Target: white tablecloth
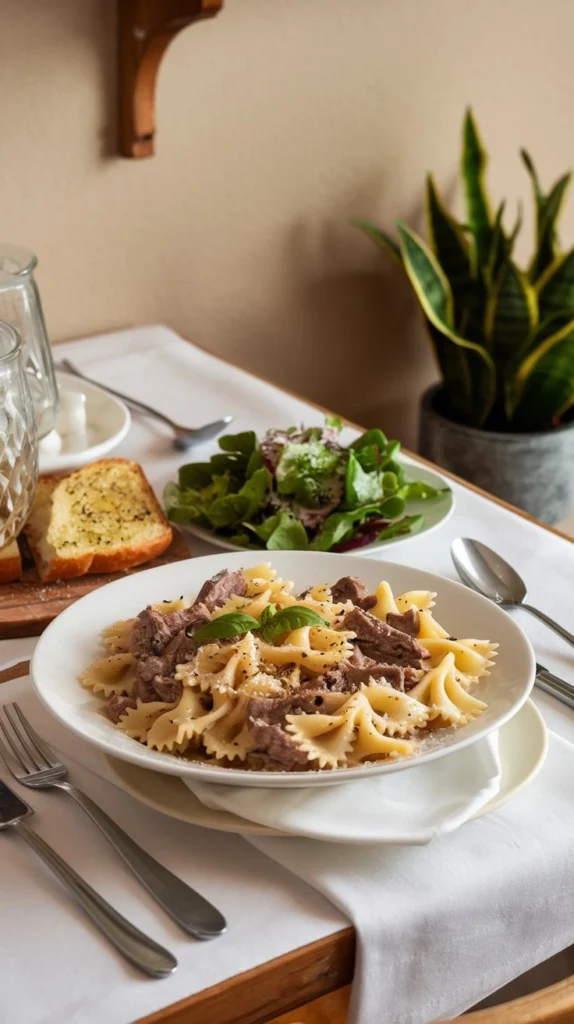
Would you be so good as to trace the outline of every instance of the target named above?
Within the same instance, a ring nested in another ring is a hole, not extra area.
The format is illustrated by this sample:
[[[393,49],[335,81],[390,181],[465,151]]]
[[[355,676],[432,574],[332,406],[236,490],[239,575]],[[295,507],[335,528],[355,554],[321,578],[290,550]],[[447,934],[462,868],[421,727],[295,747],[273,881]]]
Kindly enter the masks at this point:
[[[88,928],[81,925],[39,868],[17,854],[0,877],[3,923],[10,911],[10,926],[0,931],[6,967],[0,989],[0,1020],[37,1024],[100,1021],[122,1024],[340,927],[344,918],[321,897],[242,840],[191,829],[155,815],[154,828],[150,833],[146,815],[127,796],[113,793],[114,814],[120,802],[131,833],[221,904],[232,924],[229,935],[210,946],[189,945],[140,892],[125,872],[119,871],[113,854],[82,820],[56,797],[36,795],[39,830],[63,850],[64,837],[73,836],[75,863],[127,913],[181,955],[182,966],[174,978],[160,983],[143,982],[129,975]],[[192,425],[226,413],[236,415],[235,430],[321,422],[320,411],[210,356],[161,327],[145,327],[57,347],[103,383],[114,384]],[[456,484],[457,509],[451,521],[428,539],[424,535],[385,553],[385,557],[454,577],[448,550],[453,536],[469,534],[495,546],[527,579],[531,601],[567,624],[571,623],[569,583],[574,574],[574,549],[571,544]],[[572,888],[574,867],[566,853],[574,844],[570,772],[560,786],[559,754],[552,750],[547,774],[555,791],[544,821],[547,836],[556,836],[555,861],[567,882],[563,914],[553,918],[555,904],[539,928],[513,930],[511,908],[500,901],[489,912],[493,927],[500,910],[513,940],[495,970],[474,968],[455,956],[444,962],[442,988],[449,994],[446,1011],[460,1010],[574,939],[573,916],[566,899]],[[495,848],[498,816],[508,840],[508,822],[527,824],[529,799],[536,814],[535,784],[506,809],[443,840],[445,882],[449,881],[448,843],[463,844],[454,861],[464,871],[464,842],[470,843],[469,862],[481,850],[475,914],[465,911],[466,942],[487,948],[493,937],[478,912],[488,899],[489,877],[483,865],[492,847],[492,872],[500,870],[501,860]],[[168,433],[157,421],[135,418],[131,431],[116,453],[140,460],[158,491],[173,476],[182,458],[170,448]],[[320,846],[305,840],[291,840],[286,853],[279,840],[265,851],[282,860],[352,914],[352,892],[339,861],[330,886],[316,856],[298,866],[294,850],[302,846]],[[369,934],[371,943],[378,943],[368,988],[376,987],[380,1004],[405,992],[418,976],[404,964],[391,978],[394,948],[381,943],[380,929]],[[39,998],[23,995],[21,965],[27,955],[30,975],[41,955],[40,939],[51,926],[56,932],[67,971],[48,970]],[[540,661],[574,682],[573,653],[540,624],[518,611],[517,616],[532,639]],[[409,913],[418,952],[433,962],[432,937],[451,898],[433,887],[433,900],[418,918],[418,907],[400,908]],[[550,726],[562,736],[574,741],[574,716],[540,693],[536,696]],[[0,643],[0,663],[31,653],[34,639]],[[431,1020],[439,1003],[425,1007],[421,997],[410,1016],[386,1017],[391,1024]],[[531,914],[544,915],[546,907],[537,905],[535,880],[530,877],[524,903]],[[113,803],[106,784],[89,776],[90,791],[109,809]],[[357,885],[375,870],[373,861],[357,862]],[[112,976],[116,992],[121,974],[123,999],[107,999]],[[473,885],[471,873],[467,879],[447,891],[466,894]],[[392,888],[400,903],[401,866],[397,864]],[[193,841],[193,859],[188,860],[189,838]],[[90,1003],[94,1017],[82,1016]],[[196,553],[210,550],[198,542]],[[364,1019],[365,1002],[356,1019]]]

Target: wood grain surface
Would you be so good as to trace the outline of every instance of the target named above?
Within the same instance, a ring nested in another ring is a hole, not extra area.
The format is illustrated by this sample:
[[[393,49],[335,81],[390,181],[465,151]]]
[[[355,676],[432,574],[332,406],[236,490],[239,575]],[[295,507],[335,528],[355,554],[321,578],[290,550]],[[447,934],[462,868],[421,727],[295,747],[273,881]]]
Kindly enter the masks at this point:
[[[190,552],[182,535],[175,530],[173,542],[163,555],[142,565],[122,572],[103,574],[87,575],[74,579],[44,583],[40,580],[34,566],[27,563],[22,580],[11,583],[0,584],[0,640],[39,635],[58,614],[81,597],[99,587],[132,573],[178,561],[190,557]]]

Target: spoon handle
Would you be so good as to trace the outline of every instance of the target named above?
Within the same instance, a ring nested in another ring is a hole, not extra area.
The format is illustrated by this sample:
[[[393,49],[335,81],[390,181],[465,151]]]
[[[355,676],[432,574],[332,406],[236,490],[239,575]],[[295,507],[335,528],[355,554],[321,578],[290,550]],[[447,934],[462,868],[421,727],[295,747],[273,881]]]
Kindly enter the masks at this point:
[[[550,617],[540,610],[526,603],[522,603],[520,606],[534,615],[542,621],[559,635],[567,642],[574,647],[574,635],[567,630]]]

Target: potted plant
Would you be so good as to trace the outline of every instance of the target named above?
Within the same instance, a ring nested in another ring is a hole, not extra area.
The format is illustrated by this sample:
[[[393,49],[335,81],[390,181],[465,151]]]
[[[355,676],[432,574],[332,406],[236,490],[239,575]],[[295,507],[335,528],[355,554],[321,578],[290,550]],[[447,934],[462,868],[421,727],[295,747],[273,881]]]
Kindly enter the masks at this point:
[[[365,220],[354,223],[403,266],[420,305],[442,379],[422,397],[419,446],[422,455],[547,522],[555,522],[574,511],[574,249],[561,253],[555,229],[572,174],[562,176],[548,193],[544,193],[531,158],[524,150],[520,153],[532,181],[536,228],[534,253],[527,269],[519,268],[512,255],[521,223],[521,211],[511,232],[503,226],[504,200],[493,213],[485,185],[486,154],[470,109],[464,120],[461,173],[466,209],[466,223],[459,223],[446,209],[430,174],[426,183],[427,244],[400,221],[397,240]]]

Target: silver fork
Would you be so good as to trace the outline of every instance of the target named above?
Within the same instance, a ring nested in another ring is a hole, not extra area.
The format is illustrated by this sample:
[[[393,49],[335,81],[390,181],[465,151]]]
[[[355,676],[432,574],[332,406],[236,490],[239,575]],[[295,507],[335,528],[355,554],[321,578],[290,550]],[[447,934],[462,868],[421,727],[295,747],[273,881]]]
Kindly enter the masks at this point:
[[[85,794],[67,781],[68,770],[41,739],[27,720],[17,703],[0,705],[0,754],[10,772],[22,785],[34,789],[59,789],[71,796],[99,828],[140,881],[183,930],[197,938],[204,940],[216,937],[226,931],[226,921],[219,911],[198,893],[160,864],[137,844],[102,810]]]
[[[177,424],[168,416],[156,409],[132,397],[113,389],[107,385],[101,384],[84,374],[70,360],[63,358],[56,367],[97,386],[121,399],[137,411],[153,416],[165,423],[171,428],[174,434],[174,446],[179,450],[186,450],[216,437],[233,421],[234,417],[229,415],[198,428],[191,428]]]

